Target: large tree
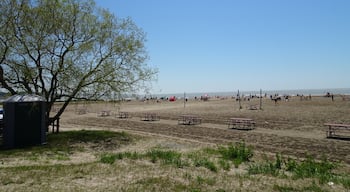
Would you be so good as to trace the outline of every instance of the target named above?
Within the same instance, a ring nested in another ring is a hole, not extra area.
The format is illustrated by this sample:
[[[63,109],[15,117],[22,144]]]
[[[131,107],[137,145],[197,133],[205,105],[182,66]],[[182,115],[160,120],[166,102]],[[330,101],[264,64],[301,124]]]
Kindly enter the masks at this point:
[[[49,112],[55,101],[65,101],[62,106],[50,121],[56,120],[61,115],[72,100],[107,98],[112,95],[133,91],[146,85],[145,83],[153,79],[157,70],[147,65],[148,56],[145,47],[145,33],[128,18],[124,19],[116,17],[108,11],[97,7],[93,0],[2,0],[0,4],[0,86],[11,94],[25,93],[41,95],[46,99]]]

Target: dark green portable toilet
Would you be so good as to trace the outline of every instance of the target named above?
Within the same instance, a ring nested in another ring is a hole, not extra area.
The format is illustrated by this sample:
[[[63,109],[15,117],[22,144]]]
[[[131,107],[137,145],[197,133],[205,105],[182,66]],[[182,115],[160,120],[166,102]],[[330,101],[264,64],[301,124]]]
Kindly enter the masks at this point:
[[[4,113],[3,118],[4,123],[3,134],[3,146],[6,148],[14,148],[45,144],[46,140],[46,115],[45,117],[46,109],[46,103],[44,98],[36,95],[14,95],[3,102]]]

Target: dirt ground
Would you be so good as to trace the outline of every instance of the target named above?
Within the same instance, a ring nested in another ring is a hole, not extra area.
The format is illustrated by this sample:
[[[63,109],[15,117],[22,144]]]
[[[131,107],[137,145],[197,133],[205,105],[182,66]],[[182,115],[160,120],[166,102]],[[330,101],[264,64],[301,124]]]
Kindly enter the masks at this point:
[[[326,139],[326,128],[323,124],[328,122],[341,123],[350,123],[350,102],[336,98],[334,102],[330,98],[320,97],[314,97],[310,100],[302,100],[298,97],[294,97],[288,101],[280,101],[276,103],[266,98],[262,100],[262,110],[249,110],[250,106],[255,105],[260,109],[260,99],[254,99],[241,102],[241,110],[238,102],[230,98],[221,99],[217,98],[207,101],[189,100],[185,105],[182,100],[174,102],[163,101],[159,102],[153,101],[136,101],[117,103],[99,102],[74,104],[69,107],[61,118],[61,130],[82,129],[92,129],[123,130],[143,135],[152,135],[163,139],[176,140],[183,140],[198,143],[209,144],[222,144],[243,141],[253,146],[256,151],[278,153],[299,158],[303,158],[309,155],[320,159],[326,157],[331,160],[350,164],[350,141],[346,139]],[[257,123],[255,129],[250,131],[245,131],[228,128],[226,122],[231,117],[253,118]],[[201,125],[179,125],[177,120],[181,114],[190,114],[199,116],[203,119]],[[141,121],[141,117],[147,112],[153,112],[158,114],[161,119],[153,122]],[[132,118],[120,119],[114,115],[121,111],[128,112]],[[112,112],[111,116],[101,117],[97,114],[103,110],[107,110]],[[88,113],[79,115],[75,112],[82,108],[86,108]]]

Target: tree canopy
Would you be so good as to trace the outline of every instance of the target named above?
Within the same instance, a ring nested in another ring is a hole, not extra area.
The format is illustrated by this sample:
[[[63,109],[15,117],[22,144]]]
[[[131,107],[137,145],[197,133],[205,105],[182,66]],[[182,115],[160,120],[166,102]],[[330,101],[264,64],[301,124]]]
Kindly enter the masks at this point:
[[[62,108],[55,114],[55,118],[59,118],[71,100],[108,98],[116,94],[131,92],[146,86],[146,82],[152,81],[157,73],[156,69],[147,65],[148,54],[145,48],[145,34],[140,28],[136,26],[130,18],[118,18],[105,9],[97,8],[93,0],[2,0],[0,9],[0,86],[11,94],[25,93],[41,95],[48,101],[48,112],[55,101],[64,101]]]

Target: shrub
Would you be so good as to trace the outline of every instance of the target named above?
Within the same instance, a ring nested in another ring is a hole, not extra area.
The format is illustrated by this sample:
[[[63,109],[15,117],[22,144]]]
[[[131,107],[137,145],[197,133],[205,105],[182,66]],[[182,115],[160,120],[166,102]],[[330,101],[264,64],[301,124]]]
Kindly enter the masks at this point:
[[[227,171],[230,170],[231,166],[229,162],[225,160],[221,159],[219,160],[219,164],[222,168],[223,169]]]
[[[295,170],[297,166],[297,162],[293,159],[289,157],[288,158],[286,162],[285,161],[286,171],[291,171],[291,172]]]
[[[267,160],[265,162],[258,164],[251,164],[248,168],[248,174],[263,174],[275,176],[279,175],[281,171],[288,171],[292,174],[292,178],[295,179],[313,178],[317,178],[320,184],[324,184],[330,181],[337,183],[341,183],[345,188],[350,189],[350,177],[347,175],[337,175],[332,172],[337,166],[336,164],[331,162],[324,158],[322,161],[317,161],[313,158],[309,157],[303,161],[299,162],[290,158],[285,161],[281,155],[276,155],[276,158],[274,162]],[[322,188],[315,188],[316,185],[312,185],[308,190],[317,191]],[[283,189],[285,188],[278,186],[274,186],[280,191],[288,191],[288,189]],[[305,188],[300,191],[306,190]]]
[[[243,162],[251,161],[249,160],[253,157],[253,153],[251,148],[246,146],[244,142],[241,142],[235,145],[231,144],[226,147],[221,147],[218,149],[219,153],[223,159],[229,160],[233,161],[236,167],[237,167]]]
[[[151,160],[154,164],[157,160],[161,160],[166,164],[171,164],[177,161],[181,158],[181,154],[177,152],[173,151],[165,151],[157,149],[153,149],[149,151],[144,155],[146,156],[152,159]]]
[[[248,170],[248,174],[262,174],[276,176],[279,174],[279,169],[277,169],[275,165],[273,163],[269,162],[264,162],[266,163],[258,164],[249,165]]]
[[[114,154],[110,154],[106,153],[107,154],[102,154],[100,160],[100,162],[108,164],[113,164],[117,158],[118,157]]]
[[[217,172],[218,170],[215,164],[216,163],[214,163],[206,158],[196,158],[194,161],[194,166],[199,167],[204,167],[214,172]]]
[[[296,166],[292,172],[294,174],[294,178],[306,178],[315,177],[319,178],[321,183],[322,183],[328,180],[332,177],[332,170],[337,166],[325,159],[320,162],[315,161],[315,159],[308,157],[307,159]]]
[[[150,158],[151,162],[155,163],[159,160],[160,160],[165,164],[172,164],[179,168],[182,168],[186,166],[189,166],[189,163],[181,158],[181,153],[174,151],[167,151],[156,149],[152,149],[145,154],[145,156]]]
[[[336,178],[335,177],[335,181],[338,183],[341,183],[346,189],[350,189],[350,177],[347,173],[347,175],[339,176]]]

